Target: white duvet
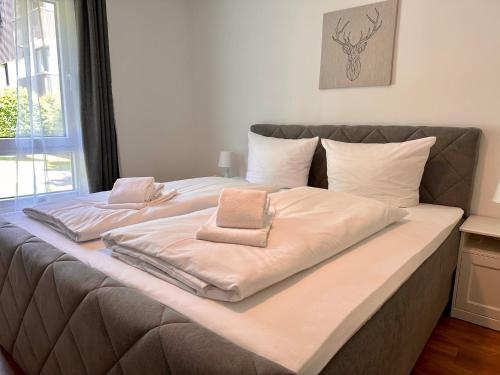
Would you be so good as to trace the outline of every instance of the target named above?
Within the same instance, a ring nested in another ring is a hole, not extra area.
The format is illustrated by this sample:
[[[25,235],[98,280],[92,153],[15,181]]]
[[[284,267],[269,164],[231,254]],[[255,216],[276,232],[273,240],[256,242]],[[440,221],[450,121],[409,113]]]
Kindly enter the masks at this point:
[[[75,242],[82,242],[99,238],[101,234],[112,229],[143,222],[151,220],[185,214],[217,205],[220,192],[226,187],[263,189],[269,191],[276,191],[275,187],[252,184],[244,180],[218,177],[202,177],[165,183],[164,190],[177,190],[177,196],[163,203],[138,210],[130,209],[103,209],[96,206],[107,202],[109,191],[92,194],[74,199],[63,201],[44,203],[23,210],[26,215],[49,226],[65,235]]]
[[[213,208],[173,218],[161,219],[114,230],[104,234],[102,239],[113,252],[114,256],[132,265],[200,296],[225,301],[239,301],[302,270],[313,266],[403,218],[407,211],[371,199],[316,188],[304,187],[276,193],[270,195],[270,202],[275,211],[275,216],[269,236],[267,249],[239,245],[208,242],[194,239],[196,230],[207,221],[214,212]]]

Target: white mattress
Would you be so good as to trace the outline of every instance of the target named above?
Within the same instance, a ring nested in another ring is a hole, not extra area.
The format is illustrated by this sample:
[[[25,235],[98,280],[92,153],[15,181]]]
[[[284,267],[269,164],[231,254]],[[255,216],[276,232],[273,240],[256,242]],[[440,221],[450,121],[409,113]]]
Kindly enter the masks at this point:
[[[462,209],[424,204],[407,210],[410,214],[401,222],[393,225],[336,256],[308,270],[304,271],[237,303],[220,302],[201,298],[112,258],[99,240],[78,245],[58,233],[19,213],[4,216],[10,221],[126,285],[140,289],[146,294],[242,347],[271,360],[299,374],[317,374],[348,340],[443,242],[463,215]]]

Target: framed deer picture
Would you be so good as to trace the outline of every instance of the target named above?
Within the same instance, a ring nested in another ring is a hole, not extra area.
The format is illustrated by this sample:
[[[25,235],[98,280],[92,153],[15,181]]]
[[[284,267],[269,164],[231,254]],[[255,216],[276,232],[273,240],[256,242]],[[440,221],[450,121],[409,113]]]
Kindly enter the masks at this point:
[[[320,73],[320,89],[390,85],[392,80],[393,56],[398,0],[385,1],[332,12],[324,14],[323,23],[323,32],[321,66]]]

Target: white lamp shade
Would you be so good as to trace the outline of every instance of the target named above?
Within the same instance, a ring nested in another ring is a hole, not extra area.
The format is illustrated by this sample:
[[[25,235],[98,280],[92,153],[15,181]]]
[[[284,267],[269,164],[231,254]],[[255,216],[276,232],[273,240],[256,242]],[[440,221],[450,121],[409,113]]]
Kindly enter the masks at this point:
[[[497,186],[496,191],[493,197],[493,201],[497,203],[500,203],[500,180]]]
[[[218,165],[219,167],[224,168],[231,168],[232,166],[232,152],[230,151],[221,151],[219,156]]]

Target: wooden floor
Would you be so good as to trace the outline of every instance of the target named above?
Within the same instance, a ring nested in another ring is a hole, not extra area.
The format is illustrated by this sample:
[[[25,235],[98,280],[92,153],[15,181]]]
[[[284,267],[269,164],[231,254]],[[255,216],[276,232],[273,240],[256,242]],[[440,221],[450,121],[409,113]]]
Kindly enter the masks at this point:
[[[420,357],[411,375],[491,375],[500,374],[500,332],[492,330],[460,320],[447,317],[443,317],[438,324]]]
[[[413,370],[412,375],[500,375],[500,332],[492,330],[459,320],[448,317],[443,317],[438,324]],[[6,353],[0,350],[0,375],[24,375]]]

